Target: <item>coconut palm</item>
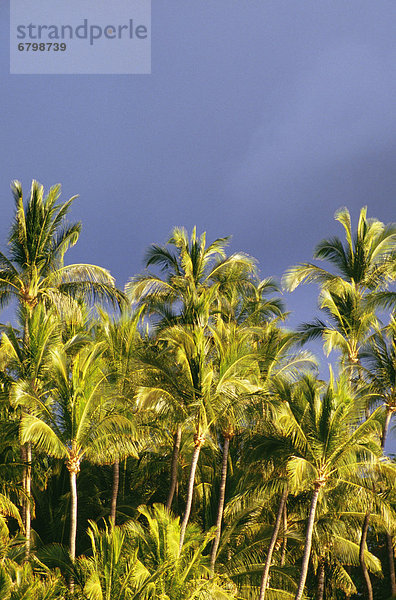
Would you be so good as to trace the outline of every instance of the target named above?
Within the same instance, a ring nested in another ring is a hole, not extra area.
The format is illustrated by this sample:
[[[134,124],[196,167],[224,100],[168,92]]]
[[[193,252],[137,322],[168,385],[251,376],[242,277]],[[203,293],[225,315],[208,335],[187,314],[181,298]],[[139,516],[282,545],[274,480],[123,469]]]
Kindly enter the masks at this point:
[[[346,244],[337,237],[322,240],[315,249],[314,258],[328,261],[333,270],[322,269],[311,263],[305,263],[289,269],[284,275],[283,282],[286,289],[293,290],[302,282],[317,282],[321,287],[321,306],[330,316],[333,322],[330,326],[320,320],[301,326],[302,340],[323,335],[326,351],[336,347],[341,350],[343,363],[349,368],[350,377],[356,384],[361,377],[360,360],[359,352],[373,330],[378,324],[374,309],[379,306],[387,306],[393,303],[387,288],[396,276],[395,262],[396,252],[396,223],[385,225],[376,219],[367,219],[367,208],[361,209],[356,231],[353,234],[349,209],[343,208],[335,213],[335,219],[341,223],[345,232]],[[364,554],[362,554],[362,568],[369,595],[371,586],[368,572],[364,562]],[[363,524],[362,546],[367,534],[369,519],[368,513]]]
[[[118,412],[105,385],[105,378],[100,360],[104,350],[104,345],[100,343],[92,343],[82,347],[74,357],[68,355],[65,347],[60,347],[52,351],[52,361],[49,380],[44,395],[32,394],[23,381],[18,382],[15,388],[15,400],[23,406],[29,406],[30,412],[23,415],[21,423],[21,441],[32,442],[38,450],[56,458],[65,459],[70,479],[71,502],[70,525],[70,555],[74,561],[76,550],[77,507],[77,489],[76,480],[83,458],[98,464],[113,462],[113,446],[118,450],[122,444],[124,452],[133,452],[131,437],[134,431],[130,420]]]
[[[207,576],[208,572],[207,557],[203,554],[210,540],[210,534],[203,535],[195,525],[188,525],[182,550],[179,554],[180,523],[161,505],[155,504],[151,508],[139,506],[139,521],[129,521],[120,527],[106,528],[101,532],[95,523],[91,522],[89,533],[92,549],[92,558],[80,558],[76,566],[81,575],[84,596],[90,600],[119,598],[121,600],[155,600],[173,598],[181,600],[187,600],[192,597],[198,600],[206,600],[210,598],[221,600],[230,600],[235,597],[235,586],[225,579],[208,580]]]
[[[219,321],[216,328],[211,329],[218,358],[216,387],[214,392],[217,394],[215,425],[216,430],[221,433],[223,439],[221,475],[219,489],[219,498],[216,521],[216,534],[213,542],[210,559],[211,573],[213,575],[220,539],[224,507],[227,473],[228,458],[230,443],[235,434],[242,431],[247,422],[246,416],[246,409],[252,394],[259,391],[259,356],[252,341],[252,330],[248,327],[238,326],[233,323],[225,324]]]
[[[349,386],[346,381],[340,380],[336,384],[332,378],[321,396],[320,391],[320,384],[311,378],[305,378],[291,404],[284,405],[284,415],[279,418],[295,448],[295,453],[287,467],[290,479],[290,484],[294,490],[312,488],[312,494],[308,516],[304,550],[299,584],[295,600],[302,600],[308,569],[317,505],[320,496],[326,495],[326,487],[334,487],[342,483],[355,488],[359,486],[369,486],[374,477],[373,470],[381,453],[380,447],[373,435],[378,433],[379,422],[377,412],[373,413],[367,420],[362,422],[362,405],[351,395]],[[362,462],[365,466],[364,483],[361,478]]]
[[[344,228],[346,244],[337,237],[322,240],[316,247],[314,254],[315,259],[328,261],[333,270],[327,270],[310,263],[304,263],[287,270],[283,278],[284,286],[291,291],[302,283],[317,282],[321,287],[336,291],[342,289],[345,282],[352,286],[359,295],[374,291],[382,291],[396,276],[394,265],[396,247],[396,223],[385,225],[376,219],[367,219],[367,207],[361,209],[356,232],[352,231],[351,219],[348,209],[344,207],[335,212],[335,218]]]
[[[257,428],[257,424],[265,413],[269,412],[274,394],[271,388],[273,378],[291,376],[298,370],[312,368],[315,363],[310,355],[304,351],[293,355],[292,350],[295,339],[293,335],[280,330],[275,323],[270,322],[252,326],[240,325],[231,322],[220,327],[220,322],[216,328],[217,346],[221,348],[220,371],[230,365],[246,368],[245,375],[249,385],[249,392],[240,389],[238,393],[227,396],[219,404],[219,413],[216,418],[216,429],[222,433],[223,441],[222,477],[220,481],[219,500],[216,525],[216,535],[211,554],[211,563],[213,571],[220,538],[222,516],[224,507],[225,488],[227,472],[227,459],[230,441],[236,433],[240,433],[245,429]]]
[[[26,389],[32,394],[39,395],[41,391],[48,367],[50,351],[60,340],[60,330],[59,321],[53,311],[45,311],[43,306],[39,306],[30,314],[26,315],[25,309],[21,307],[19,321],[23,323],[24,333],[23,337],[10,326],[5,328],[2,337],[0,348],[0,358],[3,368],[9,379],[11,400],[12,402],[14,388],[18,381],[23,381]],[[26,463],[23,480],[25,495],[23,506],[24,510],[24,524],[26,539],[26,558],[28,558],[30,550],[31,526],[31,464],[32,460],[30,443],[21,446],[26,451],[21,455]],[[23,410],[29,410],[29,406],[25,406]]]
[[[83,264],[64,265],[64,256],[67,249],[78,241],[81,229],[81,223],[67,224],[65,218],[75,197],[62,204],[58,203],[60,195],[60,185],[52,186],[45,197],[43,186],[33,180],[28,202],[24,205],[22,187],[19,181],[13,181],[12,189],[16,206],[14,221],[10,230],[8,242],[9,249],[8,254],[0,253],[0,301],[2,306],[12,297],[16,297],[21,306],[25,307],[27,312],[32,311],[39,302],[61,305],[62,299],[78,296],[107,299],[116,302],[122,299],[122,294],[116,290],[113,279],[107,270],[95,265]]]
[[[317,318],[313,322],[301,324],[297,329],[300,334],[299,343],[304,343],[322,336],[325,351],[327,355],[335,348],[341,352],[341,362],[350,372],[351,378],[354,371],[359,371],[360,363],[360,355],[362,348],[368,340],[374,327],[378,322],[374,312],[363,305],[360,298],[349,287],[338,294],[325,289],[320,295],[319,300],[320,307],[328,317],[327,322]]]
[[[207,309],[208,300],[210,309],[216,302],[218,294],[236,286],[241,289],[246,282],[250,282],[251,275],[255,273],[255,263],[252,258],[242,253],[236,253],[227,257],[224,250],[230,238],[219,238],[206,247],[206,233],[198,237],[195,226],[189,239],[185,228],[174,228],[171,236],[165,246],[151,245],[147,251],[145,260],[146,268],[157,265],[164,274],[164,278],[149,272],[132,278],[125,288],[126,293],[130,300],[144,307],[147,312],[155,315],[166,324],[204,324],[208,318]]]
[[[103,356],[108,379],[111,384],[111,391],[114,403],[117,407],[118,412],[132,417],[132,401],[135,391],[136,385],[134,368],[137,358],[137,353],[141,344],[141,338],[138,331],[138,327],[140,320],[140,310],[134,316],[125,311],[116,320],[99,308],[100,321],[97,333],[97,339],[103,341],[105,348]],[[115,525],[119,479],[119,460],[123,458],[122,447],[118,457],[114,454],[116,459],[113,465],[113,485],[111,503],[110,519]]]
[[[374,401],[375,402],[381,401],[385,407],[385,416],[381,438],[381,447],[384,452],[386,439],[392,416],[396,411],[396,323],[393,316],[388,326],[382,330],[378,330],[371,338],[363,355],[363,362],[367,369],[366,375],[370,383],[371,387],[370,391]],[[394,554],[392,538],[388,531],[386,535],[390,575],[391,591],[393,596],[396,596],[396,579],[394,561]]]
[[[15,218],[11,227],[8,242],[8,254],[0,252],[0,306],[4,306],[11,298],[16,298],[23,314],[23,343],[29,347],[28,328],[28,319],[39,303],[43,302],[47,305],[56,305],[60,311],[64,303],[69,303],[71,297],[101,298],[115,302],[121,301],[123,295],[116,290],[113,279],[108,271],[94,265],[84,264],[64,265],[64,255],[68,248],[77,242],[81,228],[81,223],[67,225],[65,218],[75,197],[62,204],[58,203],[60,195],[60,185],[52,186],[45,197],[43,186],[33,180],[28,202],[24,204],[21,182],[13,181],[12,190],[15,202]],[[30,527],[31,449],[28,443],[22,450],[22,457],[26,465],[24,479],[25,494],[27,498],[24,517],[27,540],[27,555],[29,551]]]
[[[384,450],[387,435],[393,413],[396,413],[396,322],[393,316],[388,326],[382,329],[378,329],[370,338],[362,357],[363,363],[367,370],[365,374],[370,384],[370,390],[374,403],[380,401],[384,404],[386,410],[381,439],[381,445]]]

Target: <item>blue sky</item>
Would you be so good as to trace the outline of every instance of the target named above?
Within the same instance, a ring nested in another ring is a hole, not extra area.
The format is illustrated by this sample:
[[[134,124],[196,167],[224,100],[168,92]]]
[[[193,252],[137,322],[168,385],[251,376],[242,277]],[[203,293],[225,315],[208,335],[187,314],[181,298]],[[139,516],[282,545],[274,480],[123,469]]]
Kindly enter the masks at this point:
[[[273,275],[279,278],[288,266],[310,259],[315,244],[322,238],[343,232],[332,216],[338,207],[347,205],[355,219],[363,205],[368,205],[369,214],[387,222],[395,220],[396,78],[396,4],[393,0],[369,1],[249,0],[241,3],[235,0],[152,0],[152,75],[9,75],[9,1],[0,0],[0,112],[1,118],[0,175],[1,205],[0,238],[4,240],[14,211],[9,186],[12,179],[21,180],[27,192],[33,177],[48,186],[61,181],[64,199],[79,193],[71,214],[72,220],[83,220],[83,230],[79,243],[67,256],[73,262],[94,262],[110,269],[120,287],[142,268],[143,251],[152,242],[164,243],[175,224],[207,231],[208,239],[233,234],[231,250],[242,250],[258,258],[262,277]],[[285,298],[294,323],[312,318],[316,304],[316,288],[306,287]]]

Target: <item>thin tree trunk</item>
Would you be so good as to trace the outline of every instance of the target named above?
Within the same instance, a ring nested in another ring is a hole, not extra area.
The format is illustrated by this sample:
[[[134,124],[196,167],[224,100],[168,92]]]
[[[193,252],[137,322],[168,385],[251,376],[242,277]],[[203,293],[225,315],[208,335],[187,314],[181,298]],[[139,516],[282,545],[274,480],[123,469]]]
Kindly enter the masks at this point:
[[[171,480],[169,492],[166,507],[170,512],[177,484],[178,467],[178,463],[181,441],[182,432],[181,425],[179,425],[174,436],[174,440],[172,456],[171,469]]]
[[[363,524],[360,543],[359,556],[360,565],[361,567],[367,590],[367,596],[368,600],[373,600],[373,594],[371,582],[366,564],[365,565],[364,553],[366,545],[367,535],[369,525],[370,513],[371,512],[367,512],[364,519]]]
[[[116,523],[116,516],[117,502],[119,486],[119,479],[120,475],[119,470],[120,465],[117,459],[113,465],[113,480],[112,495],[111,508],[110,519],[113,525],[117,524]]]
[[[392,537],[389,532],[386,532],[386,543],[388,552],[389,572],[390,577],[391,593],[394,598],[396,595],[396,579],[394,559],[393,542]],[[392,415],[392,411],[387,406],[387,409],[383,429],[381,439],[381,447],[384,452],[387,435]]]
[[[23,489],[24,489],[25,495],[23,511],[23,521],[25,532],[26,541],[25,546],[25,560],[29,559],[31,543],[31,442],[26,442],[21,449],[21,455],[24,460]],[[27,356],[27,350],[30,338],[29,333],[28,312],[30,313],[26,305],[25,308],[26,312],[24,316],[23,345],[25,357]]]
[[[23,466],[22,483],[22,488],[25,493],[26,491],[26,462],[27,464],[26,455],[26,444],[21,444],[20,449],[21,462]],[[26,497],[24,496],[22,500],[22,520],[24,529],[26,532]]]
[[[388,407],[387,409],[381,438],[381,446],[382,450],[384,450],[386,441],[387,434],[390,422],[392,416],[392,412]]]
[[[278,510],[277,516],[269,546],[262,576],[259,598],[259,600],[264,600],[266,592],[268,581],[270,568],[272,560],[273,553],[277,540],[279,532],[281,522],[284,512],[284,507],[286,503],[287,499],[288,491],[286,486],[282,494],[281,499]]]
[[[222,522],[224,507],[225,495],[227,472],[228,455],[229,453],[230,438],[225,435],[224,440],[221,477],[219,492],[219,499],[216,526],[216,534],[213,543],[210,559],[210,569],[211,577],[213,577],[217,553],[220,541]]]
[[[191,510],[195,476],[195,473],[197,465],[201,447],[204,442],[204,437],[196,435],[194,441],[195,445],[190,470],[188,490],[186,506],[185,511],[181,525],[179,548],[179,552],[180,554],[183,545],[186,529],[188,522]]]
[[[392,537],[387,531],[386,536],[388,555],[390,575],[391,593],[392,597],[396,597],[396,579],[395,572],[394,555],[393,542]]]
[[[282,568],[285,564],[286,559],[287,543],[287,503],[286,501],[284,505],[283,516],[283,536],[282,549],[281,556],[280,565]]]
[[[25,452],[26,460],[25,475],[24,479],[26,496],[25,503],[25,534],[26,538],[25,553],[25,559],[28,560],[29,558],[31,546],[31,466],[32,456],[31,443],[27,442],[25,445]]]
[[[77,521],[77,496],[76,475],[76,471],[71,469],[70,474],[70,481],[71,501],[70,524],[70,556],[73,562],[75,560],[76,550],[76,543]]]
[[[309,514],[305,541],[305,545],[302,563],[300,579],[298,589],[295,596],[295,600],[301,600],[303,594],[308,571],[309,562],[311,550],[312,538],[317,503],[321,485],[317,484],[315,487],[311,502]]]
[[[77,494],[76,475],[78,471],[74,467],[69,471],[70,477],[71,505],[70,520],[70,539],[69,543],[70,551],[70,556],[73,563],[75,561],[76,551],[76,543],[77,521]],[[74,591],[74,579],[72,575],[69,580],[69,588],[72,595]]]
[[[317,595],[317,600],[323,600],[324,598],[325,582],[325,569],[324,562],[321,562],[319,568],[318,578]]]

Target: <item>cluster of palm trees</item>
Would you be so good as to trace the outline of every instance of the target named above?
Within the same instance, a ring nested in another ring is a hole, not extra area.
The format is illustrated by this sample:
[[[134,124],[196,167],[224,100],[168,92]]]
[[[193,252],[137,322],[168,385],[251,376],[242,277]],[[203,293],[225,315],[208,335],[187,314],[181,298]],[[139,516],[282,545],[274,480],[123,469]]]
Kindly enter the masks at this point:
[[[2,326],[0,350],[0,464],[2,468],[0,498],[0,600],[74,598],[94,600],[277,599],[396,598],[394,558],[396,464],[383,452],[396,404],[396,321],[393,315],[396,299],[392,284],[396,278],[396,225],[368,218],[363,208],[354,232],[347,208],[335,213],[345,232],[345,241],[335,237],[318,243],[314,257],[329,267],[306,263],[287,270],[282,286],[290,291],[304,282],[319,284],[319,306],[324,316],[291,331],[285,323],[287,317],[277,284],[271,279],[259,280],[256,262],[245,253],[226,254],[228,238],[220,238],[208,245],[205,236],[176,227],[166,245],[151,245],[145,257],[145,273],[131,278],[122,293],[107,270],[88,264],[64,265],[64,253],[78,240],[80,225],[65,222],[73,199],[61,204],[59,185],[47,192],[35,181],[25,203],[20,183],[12,184],[16,207],[6,253],[0,253],[0,303],[14,299],[15,325]],[[322,338],[326,354],[336,350],[337,360],[327,382],[320,378],[315,357],[304,345],[314,338]]]

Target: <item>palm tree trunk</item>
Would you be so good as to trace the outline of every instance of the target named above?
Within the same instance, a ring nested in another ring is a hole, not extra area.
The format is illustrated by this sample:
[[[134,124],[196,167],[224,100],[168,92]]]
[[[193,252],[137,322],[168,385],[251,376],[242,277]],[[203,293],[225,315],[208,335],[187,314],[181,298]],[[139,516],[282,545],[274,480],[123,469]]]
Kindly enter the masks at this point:
[[[324,599],[325,579],[325,569],[324,562],[321,562],[319,568],[318,578],[317,595],[317,600],[322,600]]]
[[[285,564],[286,559],[287,543],[287,505],[286,501],[284,505],[283,516],[283,536],[282,549],[281,556],[280,565],[282,568]]]
[[[24,462],[23,488],[25,493],[24,507],[23,512],[23,517],[26,541],[25,546],[25,559],[29,560],[31,541],[31,443],[27,442],[22,447],[21,452]],[[28,318],[29,310],[25,305],[26,312],[24,318],[23,341],[23,345],[25,356],[27,355],[27,348],[29,344],[29,327]]]
[[[120,478],[119,469],[119,460],[116,460],[113,466],[113,480],[112,495],[111,508],[110,519],[113,525],[117,524],[116,523],[116,517],[117,501],[119,486],[119,476]]]
[[[189,480],[187,499],[185,511],[181,525],[180,535],[179,550],[180,554],[183,545],[185,534],[186,529],[188,522],[191,510],[195,476],[195,473],[201,448],[204,442],[204,437],[196,434],[194,441],[194,451],[193,453],[190,471]]]
[[[386,441],[387,434],[390,422],[392,415],[392,411],[388,408],[387,407],[385,419],[382,432],[381,441],[381,446],[382,450],[384,450]]]
[[[221,478],[219,492],[219,499],[217,516],[216,527],[216,534],[213,543],[210,559],[210,570],[211,576],[213,578],[217,552],[219,546],[220,540],[225,497],[226,482],[227,474],[227,467],[229,450],[230,440],[229,436],[225,436],[224,439],[222,464]]]
[[[391,593],[392,597],[396,597],[396,579],[395,572],[394,555],[393,542],[392,537],[387,531],[386,536],[388,554],[389,566],[390,575]]]
[[[298,589],[295,596],[295,600],[301,600],[303,594],[308,571],[312,540],[313,529],[315,517],[318,498],[321,486],[318,484],[316,484],[312,498],[311,503],[309,514],[305,541],[305,545],[302,563],[300,579]]]
[[[22,488],[26,493],[26,444],[21,444],[20,449],[21,464],[23,465],[22,484]],[[22,519],[25,532],[26,530],[26,497],[23,497],[22,502]]]
[[[394,557],[393,542],[392,537],[389,532],[386,532],[386,543],[388,552],[389,572],[390,577],[391,593],[394,598],[396,595],[396,577],[395,570]],[[392,415],[392,411],[387,407],[385,419],[381,439],[381,447],[384,452],[386,440],[387,435]]]
[[[181,426],[182,425],[178,425],[176,432],[174,436],[174,441],[172,457],[171,468],[171,479],[170,488],[166,505],[167,510],[170,511],[172,505],[173,499],[177,484],[178,464],[179,454],[180,448],[182,431]]]
[[[76,474],[76,470],[70,470],[70,481],[71,501],[70,524],[70,556],[73,562],[76,554],[76,543],[77,521],[77,497]]]
[[[288,491],[286,486],[282,494],[281,499],[279,506],[276,520],[268,550],[263,572],[262,577],[260,591],[259,600],[264,600],[266,592],[269,575],[270,568],[272,560],[273,553],[278,536],[281,522],[282,518],[284,514],[284,507],[286,503],[287,499]]]
[[[365,565],[364,553],[366,545],[367,536],[370,516],[370,512],[367,512],[364,519],[363,524],[360,543],[359,556],[360,565],[361,567],[367,590],[367,596],[368,600],[373,600],[373,594],[371,582],[366,564]]]
[[[25,451],[26,463],[24,480],[26,497],[25,502],[25,512],[24,510],[25,524],[24,522],[25,530],[26,541],[25,550],[25,559],[28,560],[29,559],[31,544],[31,466],[32,456],[31,443],[27,442],[25,445]]]

